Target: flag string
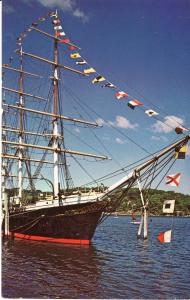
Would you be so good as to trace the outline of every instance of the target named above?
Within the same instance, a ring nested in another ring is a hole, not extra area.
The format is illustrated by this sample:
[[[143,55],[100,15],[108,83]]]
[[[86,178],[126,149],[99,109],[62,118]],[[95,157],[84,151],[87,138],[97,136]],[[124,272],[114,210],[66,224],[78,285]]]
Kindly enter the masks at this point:
[[[73,52],[77,48],[73,45],[71,45],[67,48],[72,51],[70,58],[74,59],[76,64],[80,66],[86,65],[88,69],[84,69],[83,72],[89,76],[94,73],[96,77],[91,81],[93,84],[102,83],[104,82],[104,85],[101,85],[101,87],[106,87],[115,90],[115,96],[118,100],[127,99],[128,103],[126,104],[133,110],[137,107],[150,117],[151,117],[163,123],[168,127],[174,128],[169,124],[161,119],[164,117],[158,117],[159,113],[148,107],[138,100],[133,97],[129,92],[122,91],[120,87],[114,84],[94,69],[82,55],[78,52]],[[58,41],[64,44],[68,45],[71,43],[69,38],[67,34],[63,30],[61,23],[61,21],[58,17],[57,12],[50,12],[44,17],[39,17],[36,22],[34,22],[21,33],[17,39],[17,44],[21,46],[28,33],[32,31],[31,25],[36,28],[40,23],[45,21],[49,19],[50,16],[51,20],[57,35]],[[186,130],[188,133],[190,130],[188,127],[184,127],[182,124],[175,120],[177,126],[180,125],[174,129],[177,134],[184,134]],[[160,112],[161,110],[159,107],[153,104]],[[12,58],[9,62],[10,65],[12,63],[13,59]],[[148,102],[152,104],[149,100]]]
[[[171,125],[161,120],[163,119],[157,116],[160,114],[142,103],[136,99],[132,95],[127,92],[123,92],[120,87],[114,84],[94,69],[80,53],[71,52],[70,57],[77,60],[74,62],[78,65],[85,65],[89,68],[82,71],[87,75],[96,74],[96,77],[91,82],[95,84],[101,82],[105,82],[105,84],[101,87],[105,87],[113,89],[116,91],[115,96],[118,100],[122,99],[127,98],[129,107],[134,110],[137,106],[145,113],[150,117],[152,117],[159,121],[163,123],[168,127],[173,128]],[[32,24],[22,33],[20,35],[17,39],[17,44],[22,45],[27,34],[32,31],[31,25],[36,28],[41,22],[47,21],[49,16],[52,20],[52,23],[56,32],[60,42],[64,44],[70,44],[70,40],[67,36],[61,25],[61,21],[58,17],[57,12],[52,11],[48,13],[46,17],[39,17],[36,22],[32,22]],[[190,131],[190,129],[184,126],[175,120],[179,126],[179,130],[175,130],[177,134],[184,134],[184,131]],[[67,48],[72,51],[76,50],[76,46],[72,45]],[[159,107],[153,104],[156,107],[161,111]],[[149,100],[148,102],[152,104]],[[78,61],[78,57],[80,60]]]

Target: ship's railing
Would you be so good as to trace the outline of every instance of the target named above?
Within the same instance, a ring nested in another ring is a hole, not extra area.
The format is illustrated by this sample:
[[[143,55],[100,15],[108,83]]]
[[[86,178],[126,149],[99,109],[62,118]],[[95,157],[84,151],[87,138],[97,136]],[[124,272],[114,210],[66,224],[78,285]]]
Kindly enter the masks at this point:
[[[95,192],[91,192],[93,193],[78,195],[71,195],[64,198],[59,199],[45,200],[47,199],[38,201],[34,204],[26,206],[26,210],[40,209],[45,208],[56,207],[61,205],[62,206],[78,204],[86,203],[90,202],[94,202],[99,201],[99,200],[103,195],[105,193]]]

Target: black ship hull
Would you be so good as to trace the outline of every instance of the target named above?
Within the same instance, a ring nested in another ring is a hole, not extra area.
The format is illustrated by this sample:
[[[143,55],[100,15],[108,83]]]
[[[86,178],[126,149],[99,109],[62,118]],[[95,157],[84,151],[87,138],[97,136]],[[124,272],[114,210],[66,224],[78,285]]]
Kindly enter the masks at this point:
[[[89,245],[94,234],[97,226],[107,203],[105,201],[99,202],[89,203],[45,208],[41,209],[36,209],[28,211],[22,212],[17,212],[10,214],[9,221],[9,234],[13,237],[41,241],[54,242],[72,244],[78,244]],[[4,221],[3,223],[3,232],[4,230]]]

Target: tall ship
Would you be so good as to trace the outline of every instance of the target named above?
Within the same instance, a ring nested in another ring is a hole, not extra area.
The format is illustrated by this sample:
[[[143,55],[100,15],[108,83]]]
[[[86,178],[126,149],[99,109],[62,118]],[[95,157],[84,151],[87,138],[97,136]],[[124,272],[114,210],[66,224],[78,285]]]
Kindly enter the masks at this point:
[[[185,146],[190,139],[189,135],[184,136],[158,152],[151,154],[129,166],[121,166],[120,169],[94,180],[94,170],[87,170],[80,161],[81,157],[98,163],[112,158],[108,155],[95,153],[93,148],[91,153],[68,147],[67,140],[73,133],[67,128],[74,125],[77,131],[84,129],[84,144],[89,145],[89,140],[85,136],[85,130],[95,130],[102,127],[101,122],[85,119],[77,108],[77,105],[87,110],[78,97],[67,90],[73,98],[76,105],[77,118],[67,114],[66,102],[63,93],[65,80],[71,82],[73,77],[79,79],[95,75],[92,84],[102,84],[106,87],[114,90],[117,98],[128,97],[128,94],[121,91],[104,77],[96,72],[80,54],[80,47],[68,39],[62,27],[61,19],[57,10],[31,24],[26,30],[17,37],[17,48],[14,55],[17,59],[11,58],[9,64],[3,64],[2,111],[2,187],[3,220],[2,225],[3,234],[18,238],[40,241],[89,245],[97,227],[106,218],[117,209],[126,198],[128,191],[138,185],[141,197],[144,222],[146,222],[148,199],[148,192],[154,180],[162,179],[177,159],[176,154]],[[70,169],[71,159],[92,179],[89,185],[75,186]],[[27,42],[34,43],[39,38],[40,48],[44,39],[44,45],[41,49],[43,56],[36,53],[30,53],[27,49]],[[76,68],[66,66],[63,61],[63,47],[70,49],[69,56],[74,60]],[[115,174],[121,178],[109,186],[104,185],[101,181],[114,177]],[[45,185],[50,187],[51,193],[42,192],[40,187]],[[141,102],[132,99],[128,104],[133,108]],[[97,140],[101,141],[96,134]]]

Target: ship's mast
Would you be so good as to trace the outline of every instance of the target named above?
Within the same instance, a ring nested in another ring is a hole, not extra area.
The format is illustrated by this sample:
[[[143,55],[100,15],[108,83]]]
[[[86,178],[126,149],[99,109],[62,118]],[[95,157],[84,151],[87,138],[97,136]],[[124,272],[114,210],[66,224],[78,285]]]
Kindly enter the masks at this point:
[[[59,171],[58,164],[59,154],[57,150],[58,146],[58,120],[59,119],[55,118],[53,120],[53,141],[54,155],[53,153],[54,161],[54,198],[57,197],[58,197],[59,189]],[[56,116],[58,113],[58,108],[57,110],[58,104],[58,44],[57,39],[54,39],[54,66],[53,85],[53,112]],[[56,36],[56,31],[55,33],[55,38]],[[57,16],[57,12],[56,10],[56,14]]]
[[[20,130],[19,137],[19,141],[20,147],[19,145],[19,149],[18,172],[18,196],[21,201],[22,195],[22,171],[23,167],[22,156],[23,158],[22,148],[21,144],[23,143],[23,113],[22,108],[19,113],[20,120],[20,124],[19,128]],[[22,50],[22,46],[21,44],[20,57],[20,68],[19,87],[19,92],[20,90],[19,99],[19,107],[23,107],[23,59]]]
[[[8,126],[4,126],[5,131],[7,131],[15,133],[18,139],[17,141],[2,140],[2,144],[17,146],[17,152],[14,156],[9,153],[3,153],[1,156],[6,159],[17,160],[18,162],[18,196],[21,201],[22,195],[23,167],[25,162],[38,162],[42,163],[53,164],[53,172],[54,198],[57,198],[59,193],[59,166],[62,165],[64,169],[67,190],[71,187],[72,183],[66,160],[66,154],[68,153],[72,155],[92,157],[101,160],[108,159],[107,156],[96,154],[77,151],[70,149],[66,149],[64,143],[64,136],[62,122],[60,128],[58,123],[62,121],[77,123],[94,128],[99,126],[96,122],[92,122],[87,120],[79,119],[68,116],[61,115],[59,109],[59,93],[58,89],[59,85],[59,70],[62,69],[84,76],[89,76],[85,73],[58,63],[58,43],[62,40],[57,37],[57,30],[53,36],[41,30],[31,27],[31,29],[40,33],[54,40],[54,46],[53,59],[51,60],[36,55],[31,53],[27,53],[23,51],[22,46],[15,51],[20,56],[20,68],[14,68],[9,66],[3,65],[3,68],[19,73],[19,86],[18,90],[3,86],[3,90],[18,94],[19,98],[17,105],[5,104],[8,109],[18,110],[19,114],[19,122],[18,127]],[[23,83],[25,75],[39,78],[43,77],[41,75],[32,73],[27,71],[23,71],[23,57],[25,56],[47,63],[53,66],[53,75],[52,79],[53,95],[53,104],[52,111],[48,112],[43,110],[38,110],[27,107],[24,106],[24,97],[28,97],[35,98],[43,102],[48,100],[48,99],[32,94],[27,91],[24,92],[24,88]],[[31,135],[41,136],[45,138],[47,135],[42,132],[37,132],[25,131],[24,120],[24,116],[29,113],[52,118],[53,134],[51,134],[52,138],[52,145],[45,146],[43,145],[30,144],[25,142],[24,136]],[[45,160],[46,159],[39,160],[34,157],[30,157],[22,150],[31,148],[45,150],[53,152],[53,161]],[[79,48],[77,45],[72,44],[68,44]],[[27,177],[31,180],[31,174]],[[29,170],[26,163],[26,170]],[[58,159],[60,155],[63,159]],[[57,11],[56,13],[56,18],[58,18]],[[61,143],[63,147],[59,147]],[[62,139],[62,142],[58,142]]]

